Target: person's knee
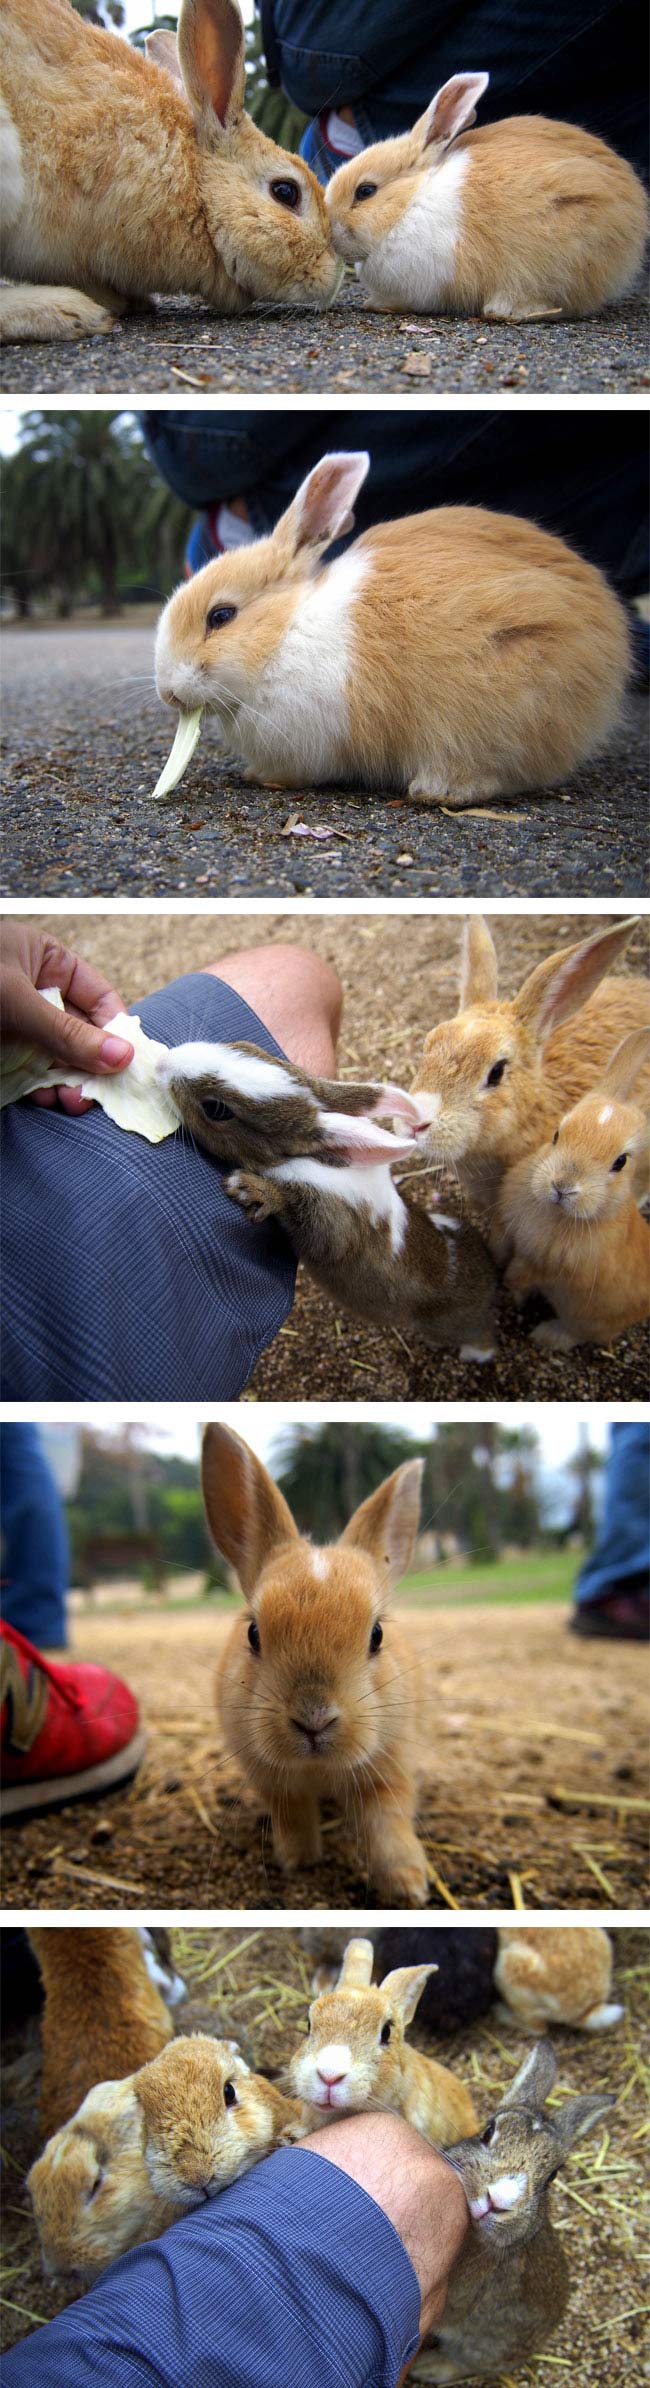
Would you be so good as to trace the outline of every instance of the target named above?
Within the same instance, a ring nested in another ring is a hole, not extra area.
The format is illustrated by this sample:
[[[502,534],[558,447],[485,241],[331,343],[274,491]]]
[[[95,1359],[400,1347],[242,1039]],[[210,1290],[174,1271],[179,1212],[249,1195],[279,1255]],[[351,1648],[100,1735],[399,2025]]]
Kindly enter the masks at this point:
[[[340,979],[330,964],[311,950],[295,944],[268,944],[232,952],[208,967],[208,972],[232,986],[258,1015],[289,1059],[312,1074],[330,1076],[336,1072],[336,1043],[339,1029],[343,997]]]

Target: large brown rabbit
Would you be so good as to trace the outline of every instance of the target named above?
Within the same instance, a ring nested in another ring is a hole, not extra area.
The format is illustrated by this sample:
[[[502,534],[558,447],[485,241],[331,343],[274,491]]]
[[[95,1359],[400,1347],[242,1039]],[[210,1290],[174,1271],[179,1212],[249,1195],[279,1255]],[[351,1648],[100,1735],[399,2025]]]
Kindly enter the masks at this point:
[[[517,1300],[536,1289],[552,1304],[555,1316],[534,1328],[533,1339],[545,1348],[565,1350],[580,1342],[608,1344],[627,1329],[646,1320],[650,1311],[650,1227],[639,1211],[635,1187],[644,1195],[648,1189],[648,1117],[633,1095],[642,1067],[648,1062],[650,1027],[632,1033],[617,1046],[595,1087],[561,1119],[552,1138],[508,1171],[500,1192],[494,1232],[495,1249],[507,1264],[505,1282]]]
[[[637,922],[628,920],[600,931],[575,945],[554,952],[527,976],[517,995],[509,1001],[498,996],[498,957],[490,929],[478,916],[465,923],[459,1007],[456,1017],[444,1020],[428,1033],[412,1090],[423,1125],[421,1144],[429,1160],[451,1168],[491,1242],[495,1242],[495,1206],[507,1169],[553,1134],[561,1114],[593,1086],[617,1039],[647,1024],[650,1016],[650,987],[642,977],[605,978],[626,947]],[[636,1193],[642,1197],[646,1181],[634,1179]]]
[[[222,314],[240,313],[258,299],[321,306],[332,299],[342,270],[332,251],[323,194],[308,167],[266,138],[244,111],[246,44],[237,0],[181,0],[177,47],[170,34],[153,35],[149,59],[109,33],[83,23],[66,0],[2,0],[3,67],[0,139],[3,168],[3,269],[19,286],[3,293],[0,323],[7,339],[67,339],[110,331],[127,302],[146,299],[152,292],[194,294]]]
[[[318,1550],[300,1535],[284,1499],[261,1462],[239,1437],[221,1424],[207,1427],[203,1445],[202,1482],[208,1520],[216,1545],[236,1569],[248,1607],[230,1633],[217,1674],[217,1708],[223,1736],[249,1800],[271,1815],[275,1859],[289,1876],[299,1867],[317,1865],[321,1854],[321,1811],[324,1800],[333,1799],[356,1838],[359,1865],[367,1868],[381,1903],[424,1906],[428,1895],[425,1855],[414,1828],[418,1670],[408,1639],[390,1618],[389,1594],[409,1565],[417,1532],[422,1464],[418,1458],[400,1467],[358,1508],[336,1545]]]

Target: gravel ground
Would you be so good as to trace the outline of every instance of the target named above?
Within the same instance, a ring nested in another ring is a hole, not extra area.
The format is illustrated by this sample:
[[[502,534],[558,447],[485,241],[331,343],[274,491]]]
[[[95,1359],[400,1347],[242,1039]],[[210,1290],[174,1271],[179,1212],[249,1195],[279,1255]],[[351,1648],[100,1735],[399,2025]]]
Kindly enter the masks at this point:
[[[306,790],[305,796],[249,787],[219,754],[209,726],[177,794],[154,807],[149,799],[173,737],[172,715],[158,703],[152,681],[153,629],[131,621],[124,624],[7,628],[4,641],[5,836],[3,894],[151,897],[186,892],[202,896],[481,896],[621,895],[634,900],[648,888],[646,700],[631,698],[627,727],[611,754],[559,791],[453,815],[389,796]],[[285,833],[292,816],[328,838]]]
[[[135,1002],[165,979],[219,959],[236,945],[291,941],[321,953],[340,973],[345,999],[339,1054],[340,1075],[411,1081],[427,1029],[457,1008],[459,920],[435,916],[193,916],[153,915],[105,917],[69,914],[57,919],[57,932],[105,971],[127,1002]],[[301,1273],[291,1318],[254,1369],[244,1401],[401,1401],[418,1398],[457,1401],[582,1400],[619,1401],[646,1400],[650,1375],[650,1332],[641,1326],[605,1350],[583,1346],[570,1355],[539,1352],[505,1294],[499,1298],[497,1356],[488,1367],[474,1368],[452,1353],[429,1355],[391,1332],[380,1340],[375,1329],[335,1310],[334,1304]],[[603,925],[595,916],[519,916],[494,921],[504,994],[513,993],[526,972],[547,954]],[[636,933],[628,960],[636,973],[647,967],[648,934],[643,926]]]
[[[615,1988],[626,2009],[624,2023],[597,2038],[567,2030],[555,2033],[560,2095],[606,2090],[618,2098],[606,2139],[602,2126],[577,2147],[550,2192],[552,2218],[562,2232],[571,2276],[570,2306],[546,2356],[516,2369],[517,2387],[557,2388],[557,2367],[569,2369],[571,2388],[601,2388],[605,2344],[608,2388],[628,2388],[643,2357],[643,2287],[636,2274],[643,2259],[643,2146],[640,2136],[639,2082],[648,2041],[646,1941],[642,1933],[624,1928],[614,1930]],[[312,1963],[295,1932],[273,1929],[245,1932],[235,1927],[173,1931],[172,1956],[188,1987],[188,2000],[175,2010],[175,2027],[182,2034],[198,2027],[220,2033],[227,2025],[250,2036],[255,2066],[276,2075],[305,2027]],[[33,2023],[4,2043],[4,2098],[8,2187],[4,2223],[5,2261],[12,2269],[2,2316],[4,2346],[10,2345],[68,2303],[70,2294],[44,2278],[23,2176],[41,2146],[38,2117],[40,2058],[37,2025]],[[453,2069],[473,2092],[481,2125],[531,2046],[513,2019],[505,2025],[491,2013],[443,2040],[413,2022],[408,2039]],[[427,2380],[426,2356],[417,2360],[412,2380]]]
[[[492,325],[479,319],[389,317],[365,311],[358,303],[353,275],[329,314],[256,308],[249,317],[214,320],[207,308],[190,300],[160,301],[154,312],[121,320],[113,334],[77,343],[7,343],[3,350],[3,387],[7,395],[35,389],[42,393],[98,391],[109,393],[200,390],[269,393],[346,391],[382,392],[476,391],[491,399],[496,390],[515,388],[531,392],[616,392],[648,387],[648,310],[643,298],[634,297],[600,318],[562,324]]]
[[[397,1605],[417,1671],[422,1776],[418,1825],[430,1865],[430,1905],[513,1911],[512,1873],[519,1877],[527,1908],[644,1908],[647,1902],[647,1705],[638,1645],[587,1643],[568,1632],[566,1609],[554,1604],[409,1606],[408,1587]],[[150,1743],[135,1782],[95,1804],[81,1803],[4,1828],[4,1908],[144,1908],[349,1910],[375,1904],[353,1832],[344,1833],[334,1807],[325,1825],[323,1860],[286,1878],[273,1859],[269,1822],[239,1803],[231,1767],[218,1748],[213,1691],[214,1666],[232,1626],[231,1614],[204,1609],[167,1611],[160,1601],[135,1615],[90,1615],[75,1620],[74,1657],[113,1668],[126,1678],[140,1703]]]

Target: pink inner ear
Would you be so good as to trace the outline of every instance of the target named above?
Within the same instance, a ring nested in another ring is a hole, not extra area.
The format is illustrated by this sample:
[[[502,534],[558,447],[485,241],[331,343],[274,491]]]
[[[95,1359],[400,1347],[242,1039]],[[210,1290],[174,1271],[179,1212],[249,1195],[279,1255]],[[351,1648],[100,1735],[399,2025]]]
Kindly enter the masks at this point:
[[[372,1107],[372,1117],[377,1118],[386,1116],[393,1117],[402,1117],[413,1122],[415,1129],[421,1125],[421,1117],[416,1101],[403,1090],[389,1082],[380,1091],[377,1102]]]
[[[354,527],[354,503],[369,468],[369,459],[366,453],[351,453],[325,456],[308,477],[295,502],[299,510],[299,544],[325,544]]]
[[[319,1122],[339,1152],[343,1152],[353,1166],[369,1166],[394,1162],[412,1155],[415,1148],[415,1139],[411,1137],[401,1139],[376,1125],[373,1117],[365,1116],[350,1118],[342,1114],[319,1114]]]

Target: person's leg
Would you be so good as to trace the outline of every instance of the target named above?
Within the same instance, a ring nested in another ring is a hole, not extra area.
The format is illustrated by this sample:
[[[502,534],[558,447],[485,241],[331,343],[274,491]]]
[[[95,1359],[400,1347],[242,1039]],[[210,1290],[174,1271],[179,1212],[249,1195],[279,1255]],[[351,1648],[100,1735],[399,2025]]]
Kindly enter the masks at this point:
[[[55,1479],[43,1452],[39,1431],[36,1425],[6,1422],[0,1429],[0,1511],[3,1543],[1,1617],[41,1649],[64,1648],[67,1642],[66,1599],[69,1586],[69,1547],[63,1506]]]
[[[235,952],[207,967],[207,974],[220,978],[240,994],[264,1023],[288,1058],[316,1076],[332,1077],[336,1076],[336,1052],[343,998],[342,986],[334,969],[314,953],[297,946],[268,944]]]
[[[574,1592],[575,1609],[572,1624],[578,1632],[616,1638],[648,1639],[650,1601],[650,1428],[643,1423],[613,1422],[605,1483],[603,1513],[594,1546],[577,1579]]]

